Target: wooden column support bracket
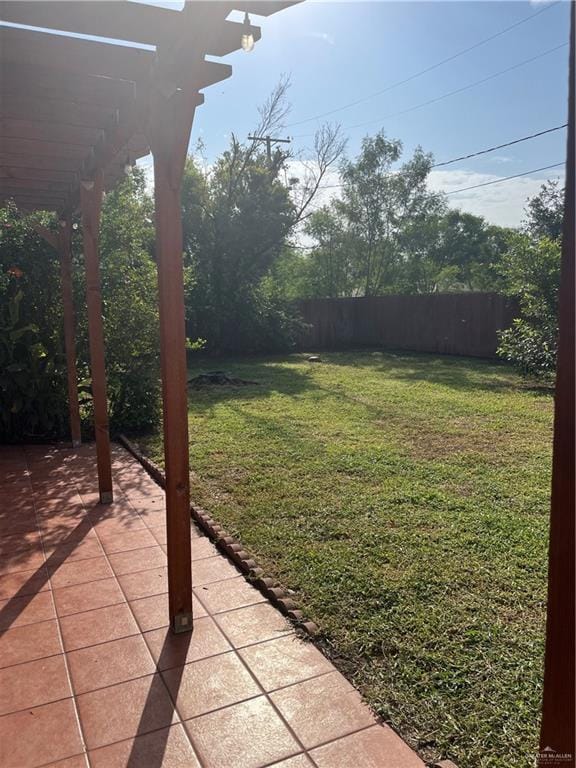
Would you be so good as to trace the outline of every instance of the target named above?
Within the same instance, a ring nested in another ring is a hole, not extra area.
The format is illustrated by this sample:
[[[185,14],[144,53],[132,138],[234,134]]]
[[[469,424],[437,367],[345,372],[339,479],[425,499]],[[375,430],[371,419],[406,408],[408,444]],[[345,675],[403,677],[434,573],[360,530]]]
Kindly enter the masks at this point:
[[[100,502],[104,504],[113,502],[113,494],[106,383],[104,340],[99,262],[99,229],[103,190],[103,171],[97,171],[93,180],[82,181],[80,185],[80,203],[82,219],[87,298],[89,341],[97,457],[98,479]]]

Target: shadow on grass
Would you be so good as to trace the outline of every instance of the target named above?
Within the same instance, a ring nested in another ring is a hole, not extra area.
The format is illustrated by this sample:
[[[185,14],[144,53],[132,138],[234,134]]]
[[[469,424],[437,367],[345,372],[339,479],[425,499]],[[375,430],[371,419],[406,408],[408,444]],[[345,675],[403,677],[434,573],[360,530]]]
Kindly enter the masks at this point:
[[[367,369],[385,374],[387,378],[412,382],[422,382],[444,386],[463,391],[518,392],[529,392],[536,395],[550,396],[555,392],[552,383],[522,378],[507,364],[496,360],[391,350],[358,349],[345,352],[324,353],[323,358],[329,364],[347,367]]]
[[[233,401],[244,402],[251,400],[263,400],[276,394],[295,396],[320,388],[309,371],[302,371],[286,364],[305,362],[305,357],[295,356],[281,356],[262,358],[227,358],[223,360],[198,362],[188,369],[189,379],[202,373],[218,370],[222,370],[233,377],[254,381],[259,383],[236,386],[232,385],[210,385],[197,389],[189,388],[189,407],[199,413],[209,411],[218,403]]]

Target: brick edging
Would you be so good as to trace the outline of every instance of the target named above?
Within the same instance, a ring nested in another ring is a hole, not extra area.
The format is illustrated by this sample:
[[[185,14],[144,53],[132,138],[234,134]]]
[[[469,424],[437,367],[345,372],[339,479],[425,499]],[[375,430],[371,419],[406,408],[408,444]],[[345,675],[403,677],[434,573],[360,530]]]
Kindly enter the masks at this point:
[[[255,587],[298,628],[302,630],[312,637],[317,636],[319,629],[315,623],[306,619],[286,588],[273,579],[266,576],[263,570],[257,563],[245,550],[241,542],[229,534],[203,509],[191,504],[190,511],[193,520],[216,546],[244,575],[251,584]],[[122,434],[117,436],[118,442],[139,462],[149,475],[161,488],[165,489],[165,476],[162,470],[153,462],[142,454],[137,446]]]

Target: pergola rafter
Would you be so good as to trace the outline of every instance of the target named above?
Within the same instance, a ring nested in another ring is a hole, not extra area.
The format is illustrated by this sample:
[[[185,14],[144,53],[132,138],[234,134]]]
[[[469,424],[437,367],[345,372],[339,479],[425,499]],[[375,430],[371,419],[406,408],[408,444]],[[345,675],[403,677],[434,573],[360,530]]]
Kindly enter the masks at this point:
[[[241,48],[242,34],[248,31],[258,41],[261,29],[226,18],[235,10],[267,16],[301,0],[187,2],[181,12],[127,1],[108,2],[104,13],[100,2],[17,1],[1,4],[0,53],[0,202],[13,201],[24,213],[39,210],[55,211],[60,224],[57,234],[38,224],[35,230],[60,253],[71,436],[75,445],[80,439],[71,276],[71,224],[73,215],[80,209],[86,270],[88,319],[100,503],[113,502],[106,393],[105,355],[101,305],[98,245],[98,234],[103,191],[112,187],[124,173],[124,167],[153,152],[155,174],[156,256],[158,265],[165,450],[169,607],[173,631],[190,631],[192,622],[186,362],[180,204],[181,182],[195,109],[204,101],[202,90],[231,76],[232,68],[223,62],[206,60],[206,56],[223,56]],[[5,26],[16,24],[40,29]]]

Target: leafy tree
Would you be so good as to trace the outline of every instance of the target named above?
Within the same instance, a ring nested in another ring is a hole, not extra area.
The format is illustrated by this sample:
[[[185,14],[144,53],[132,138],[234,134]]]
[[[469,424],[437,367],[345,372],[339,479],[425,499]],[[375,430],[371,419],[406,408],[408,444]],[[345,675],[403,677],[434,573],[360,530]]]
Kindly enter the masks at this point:
[[[534,238],[547,237],[553,240],[559,239],[562,234],[564,202],[564,190],[556,180],[548,180],[541,187],[539,193],[529,200],[527,204],[525,219],[523,225],[524,230]]]
[[[382,131],[372,137],[364,138],[359,156],[355,161],[345,161],[341,166],[342,200],[334,202],[335,211],[344,220],[356,252],[357,270],[356,281],[366,296],[390,292],[396,286],[403,267],[403,244],[407,226],[415,227],[428,217],[442,213],[444,204],[441,196],[428,190],[427,179],[433,159],[418,147],[412,158],[399,167],[398,172],[392,172],[392,165],[399,161],[402,153],[402,144],[399,140],[388,139]]]
[[[501,288],[501,280],[499,266],[504,254],[508,248],[508,239],[513,231],[494,225],[490,225],[481,217],[455,209],[450,209],[436,221],[436,232],[429,235],[429,255],[436,268],[436,285],[432,290],[497,290]]]
[[[338,158],[343,148],[337,129],[325,126],[315,135],[315,160],[302,165],[302,178],[288,177],[289,155],[276,151],[268,156],[257,143],[243,144],[233,136],[228,148],[211,167],[204,169],[191,157],[186,166],[183,185],[183,210],[187,289],[188,336],[205,338],[210,351],[268,351],[289,348],[299,327],[298,319],[271,276],[284,251],[288,238],[304,220],[328,169]],[[253,135],[264,136],[281,125],[287,111],[286,94],[289,83],[283,79],[260,111],[260,123]]]
[[[58,258],[54,250],[37,236],[27,219],[21,217],[13,206],[9,205],[0,210],[0,436],[4,441],[24,440],[34,438],[49,438],[60,435],[65,428],[67,418],[65,380],[65,361],[61,336],[62,320]],[[44,217],[44,224],[50,219]]]
[[[524,233],[519,233],[514,240],[504,262],[503,273],[506,280],[506,292],[518,300],[520,308],[520,316],[514,320],[513,326],[500,334],[499,354],[526,373],[533,375],[546,375],[554,372],[556,363],[558,324],[558,292],[560,272],[560,239],[554,240],[547,237],[535,239]]]
[[[554,372],[556,364],[558,325],[558,294],[560,275],[561,245],[564,193],[556,181],[547,181],[541,188],[539,193],[528,202],[522,231],[515,236],[503,262],[502,271],[506,293],[517,299],[521,315],[513,321],[513,327],[501,333],[498,353],[529,375],[548,376]]]
[[[112,430],[141,431],[156,425],[159,418],[160,377],[159,372],[159,333],[156,265],[152,257],[154,246],[153,203],[146,190],[144,173],[136,167],[104,199],[100,234],[101,252],[101,273],[110,419]],[[84,334],[86,340],[85,321],[82,315]],[[83,354],[87,359],[87,351],[84,345]]]

